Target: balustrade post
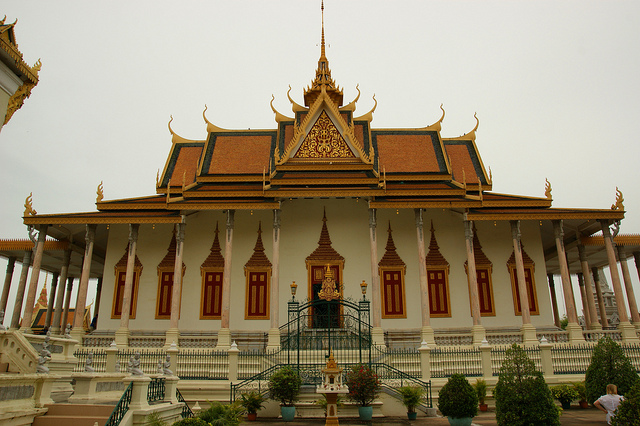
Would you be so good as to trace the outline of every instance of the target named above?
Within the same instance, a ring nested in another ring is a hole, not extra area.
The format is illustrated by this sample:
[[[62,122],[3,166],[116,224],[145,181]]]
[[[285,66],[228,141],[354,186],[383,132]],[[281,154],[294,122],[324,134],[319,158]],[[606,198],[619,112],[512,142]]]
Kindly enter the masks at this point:
[[[147,376],[128,376],[123,380],[125,383],[125,389],[131,381],[132,385],[131,401],[129,405],[129,410],[133,410],[148,409],[149,407],[147,395],[148,393],[148,388],[151,381],[151,378]]]
[[[491,352],[492,346],[490,346],[488,342],[485,338],[479,347],[481,354],[481,365],[484,378],[492,378],[493,374],[491,358]]]
[[[175,376],[164,376],[165,388],[164,403],[169,402],[173,404],[178,404],[177,395],[177,385],[179,381],[179,377]]]
[[[116,372],[115,369],[117,357],[118,349],[115,341],[111,343],[110,347],[106,349],[106,373],[112,373]]]
[[[430,364],[430,355],[431,349],[428,345],[426,341],[422,341],[421,345],[418,349],[420,355],[421,371],[422,381],[428,381],[431,379]]]
[[[174,341],[171,345],[166,351],[167,354],[170,355],[170,369],[177,378],[178,376],[178,357],[179,349]]]
[[[548,343],[547,339],[543,336],[540,341],[539,349],[540,349],[541,368],[545,378],[549,377],[554,375],[553,362],[551,350],[553,346],[552,344]]]
[[[228,349],[228,357],[229,369],[228,380],[231,382],[236,382],[238,379],[238,360],[239,350],[236,343],[235,344],[235,340],[231,345],[230,349]]]

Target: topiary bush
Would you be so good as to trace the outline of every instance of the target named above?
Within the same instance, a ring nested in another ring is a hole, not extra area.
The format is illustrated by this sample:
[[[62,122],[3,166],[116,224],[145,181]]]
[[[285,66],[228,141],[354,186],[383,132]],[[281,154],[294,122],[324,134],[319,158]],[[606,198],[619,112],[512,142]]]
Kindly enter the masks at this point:
[[[285,366],[272,375],[269,381],[269,387],[271,398],[280,402],[284,406],[293,406],[299,395],[301,384],[301,380],[297,372],[290,367]]]
[[[640,380],[629,390],[625,396],[625,398],[618,407],[616,416],[611,421],[611,425],[616,426],[640,426]]]
[[[201,411],[198,415],[198,418],[214,426],[236,426],[240,424],[243,411],[243,409],[237,401],[231,404],[224,404],[217,402],[213,402],[210,407],[206,410]]]
[[[466,418],[476,416],[478,408],[478,398],[475,390],[473,387],[462,374],[453,374],[448,380],[446,384],[440,389],[438,399],[438,408],[443,416],[458,418]]]
[[[560,425],[559,416],[559,410],[544,379],[543,374],[535,369],[535,365],[520,346],[514,344],[506,352],[505,358],[500,371],[499,379],[493,392],[496,403],[496,416],[497,424],[501,426],[513,426],[536,425],[545,426]]]
[[[176,422],[171,425],[173,426],[207,426],[211,425],[207,422],[198,417],[193,417],[195,418],[186,418]]]
[[[625,355],[622,349],[618,344],[608,337],[602,337],[593,350],[591,361],[585,376],[585,381],[587,401],[591,404],[602,395],[606,394],[606,386],[611,383],[617,385],[619,395],[624,395],[638,382],[639,378],[629,359]]]

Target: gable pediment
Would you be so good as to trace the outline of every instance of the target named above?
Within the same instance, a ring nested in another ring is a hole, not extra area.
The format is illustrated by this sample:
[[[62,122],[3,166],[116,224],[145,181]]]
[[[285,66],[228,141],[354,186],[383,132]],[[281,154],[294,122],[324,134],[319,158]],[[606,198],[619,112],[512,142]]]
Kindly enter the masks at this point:
[[[318,117],[293,156],[293,158],[326,159],[340,159],[355,158],[354,150],[349,145],[334,123],[329,117],[325,110],[321,110]]]

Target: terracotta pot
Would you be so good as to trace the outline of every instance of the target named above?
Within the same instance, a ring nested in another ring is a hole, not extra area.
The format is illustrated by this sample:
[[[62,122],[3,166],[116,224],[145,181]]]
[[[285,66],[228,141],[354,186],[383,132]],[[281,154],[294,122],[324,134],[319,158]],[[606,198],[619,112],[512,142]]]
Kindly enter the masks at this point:
[[[487,412],[488,410],[488,404],[479,404],[479,408],[481,412]]]
[[[247,420],[250,421],[256,421],[257,417],[257,413],[247,413]]]
[[[579,404],[581,408],[585,409],[589,407],[589,405],[587,401],[583,400],[582,400],[578,402],[580,403]]]

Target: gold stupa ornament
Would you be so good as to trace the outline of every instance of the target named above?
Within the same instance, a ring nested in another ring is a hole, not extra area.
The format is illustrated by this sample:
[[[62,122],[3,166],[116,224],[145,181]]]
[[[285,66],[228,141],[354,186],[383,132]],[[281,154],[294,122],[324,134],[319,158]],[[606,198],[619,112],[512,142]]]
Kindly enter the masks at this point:
[[[331,270],[329,265],[327,265],[321,289],[318,293],[319,298],[329,301],[334,300],[340,299],[340,295],[336,288],[336,284]]]

